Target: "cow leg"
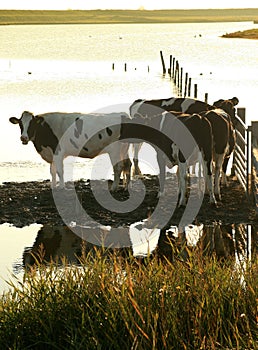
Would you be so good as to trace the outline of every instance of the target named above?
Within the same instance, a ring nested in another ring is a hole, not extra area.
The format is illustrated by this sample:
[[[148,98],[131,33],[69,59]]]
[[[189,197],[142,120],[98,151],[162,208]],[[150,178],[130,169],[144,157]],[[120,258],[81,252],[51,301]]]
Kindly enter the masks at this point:
[[[58,154],[57,156],[54,156],[53,162],[57,172],[59,179],[59,188],[62,189],[65,187],[64,178],[64,174],[63,161],[64,157],[62,155]]]
[[[114,145],[115,146],[110,148],[108,153],[112,164],[113,165],[114,175],[114,179],[113,183],[111,187],[111,191],[114,191],[118,189],[121,175],[122,172],[129,159],[128,151],[129,145],[128,143],[119,143]],[[128,173],[127,175],[127,179],[130,178],[130,174],[127,168],[126,172]],[[128,187],[130,181],[128,179],[128,183],[126,186]],[[128,167],[129,163],[128,164],[126,167]]]
[[[203,160],[203,169],[205,181],[205,187],[208,191],[210,198],[209,202],[216,205],[217,204],[216,199],[214,193],[214,185],[212,171],[212,166],[211,162]]]
[[[165,175],[166,176],[165,172],[166,168],[166,165],[163,153],[157,149],[157,160],[159,167],[159,179],[160,189],[158,194],[158,198],[159,197],[163,195],[164,195]]]
[[[202,162],[201,160],[202,156],[200,156],[198,163],[198,195],[200,199],[202,193],[202,189],[201,178],[202,176],[202,168],[201,166]]]
[[[140,142],[139,144],[135,144],[133,145],[134,151],[133,159],[134,167],[133,176],[142,176],[142,174],[138,164],[139,162],[139,152],[142,145]]]
[[[50,165],[50,171],[52,179],[51,183],[51,187],[54,188],[56,187],[56,167],[54,162],[53,161]]]
[[[227,187],[228,185],[226,171],[227,171],[227,167],[229,160],[229,156],[227,157],[225,157],[222,165],[222,184],[226,186]]]
[[[222,166],[224,158],[224,154],[216,154],[215,159],[215,171],[214,186],[214,190],[215,194],[219,200],[221,200],[220,185],[220,179]]]
[[[111,192],[116,191],[118,189],[120,180],[121,174],[123,170],[123,161],[119,161],[119,162],[114,165],[113,164],[114,175],[114,179],[113,183],[111,187]]]
[[[131,166],[132,164],[129,158],[123,161],[123,186],[125,190],[129,190],[128,189],[130,183],[131,177]]]
[[[179,162],[178,167],[178,173],[179,191],[179,207],[187,205],[186,204],[186,199],[187,181],[187,166],[186,162]]]

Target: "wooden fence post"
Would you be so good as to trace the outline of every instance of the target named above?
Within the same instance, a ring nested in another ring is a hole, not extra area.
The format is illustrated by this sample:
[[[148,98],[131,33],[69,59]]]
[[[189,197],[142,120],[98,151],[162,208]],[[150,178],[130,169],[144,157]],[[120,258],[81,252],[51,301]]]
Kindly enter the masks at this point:
[[[194,98],[197,98],[198,93],[197,89],[198,91],[197,87],[197,84],[194,84]]]
[[[182,88],[183,74],[183,69],[181,66],[180,73],[180,85],[179,86],[180,96],[182,96]]]
[[[191,84],[192,78],[189,78],[188,91],[188,97],[191,97]]]
[[[168,72],[170,76],[171,79],[172,73],[172,55],[170,55],[170,63],[169,67]]]
[[[173,57],[172,64],[172,76],[174,79],[175,73],[175,57]]]
[[[166,69],[164,60],[162,51],[160,51],[161,63],[162,61],[163,74],[167,73],[166,72]]]
[[[185,84],[184,93],[184,97],[186,97],[187,91],[188,77],[188,73],[186,73],[185,76]]]

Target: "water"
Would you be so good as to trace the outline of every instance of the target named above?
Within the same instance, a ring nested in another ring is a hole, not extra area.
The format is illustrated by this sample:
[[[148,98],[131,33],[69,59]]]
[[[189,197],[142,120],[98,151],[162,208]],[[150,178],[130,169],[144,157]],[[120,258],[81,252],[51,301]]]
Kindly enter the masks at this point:
[[[167,66],[170,53],[178,59],[180,64],[192,79],[192,84],[198,83],[198,97],[203,100],[205,92],[209,92],[209,103],[221,98],[239,97],[240,102],[239,106],[247,108],[247,121],[257,120],[256,103],[256,95],[258,84],[258,46],[256,40],[224,39],[218,37],[224,33],[258,27],[250,22],[233,23],[159,24],[140,24],[88,25],[4,26],[0,27],[0,94],[1,116],[0,181],[17,181],[42,180],[50,178],[49,167],[37,154],[32,144],[23,147],[19,139],[19,129],[7,121],[12,116],[19,117],[25,109],[37,114],[51,111],[90,112],[115,104],[121,104],[126,109],[137,98],[164,98],[176,94],[168,76],[162,77],[159,50],[163,51]],[[38,225],[17,229],[6,224],[0,227],[1,252],[1,277],[6,277],[9,272],[21,273],[22,257],[24,249],[33,245],[39,229]],[[91,177],[92,161],[84,160],[76,163],[74,178],[87,178]],[[154,174],[158,171],[154,161],[149,164],[144,164],[143,172]],[[72,165],[68,158],[66,165],[66,174],[68,180]],[[145,151],[148,155],[151,150],[147,147]],[[123,70],[127,62],[127,73]],[[113,62],[116,68],[111,70]]]
[[[168,97],[176,93],[168,77],[162,78],[159,51],[163,50],[167,66],[170,53],[177,58],[184,69],[192,78],[192,84],[198,83],[199,97],[203,99],[205,92],[209,92],[209,102],[222,98],[237,96],[240,100],[240,106],[247,108],[247,117],[249,121],[257,119],[256,110],[255,91],[257,91],[258,61],[258,46],[256,40],[226,39],[218,37],[225,33],[255,27],[250,21],[240,23],[154,24],[141,24],[87,25],[5,26],[0,27],[0,40],[2,49],[0,53],[0,94],[2,129],[0,156],[0,162],[2,169],[6,168],[6,174],[1,170],[0,181],[16,180],[10,173],[10,162],[40,162],[47,166],[36,153],[32,145],[22,146],[19,140],[19,130],[8,122],[9,117],[14,116],[19,117],[25,109],[37,114],[51,111],[90,112],[114,104],[129,104],[138,98],[157,98]],[[34,170],[34,166],[30,163],[27,171],[23,172],[24,180],[42,180]],[[127,72],[123,71],[125,61],[127,65]],[[112,63],[116,65],[112,71]],[[48,171],[44,169],[44,177]]]
[[[41,225],[35,224],[22,228],[17,228],[6,224],[0,225],[0,294],[10,288],[7,282],[11,281],[15,284],[23,278],[24,267],[34,264],[34,258],[40,255],[40,244],[44,245],[44,260],[48,261],[66,258],[67,263],[80,264],[78,259],[86,248],[86,253],[91,249],[99,248],[103,243],[107,247],[121,249],[121,254],[130,252],[136,257],[143,257],[157,249],[160,256],[165,256],[170,260],[172,256],[171,248],[168,244],[168,239],[177,244],[185,244],[190,250],[198,245],[205,254],[215,254],[219,258],[235,257],[235,267],[238,272],[244,268],[257,248],[257,227],[249,225],[224,225],[216,224],[212,226],[204,225],[189,225],[185,228],[185,232],[180,234],[176,226],[172,226],[166,230],[154,229],[149,229],[144,226],[145,221],[135,223],[127,227],[121,227],[115,228],[99,226],[93,227],[85,226],[80,228],[80,234],[71,227],[63,226],[53,226],[49,224]],[[183,259],[187,258],[187,250],[182,250],[180,255]],[[93,235],[96,242],[99,238],[100,245],[91,244]]]

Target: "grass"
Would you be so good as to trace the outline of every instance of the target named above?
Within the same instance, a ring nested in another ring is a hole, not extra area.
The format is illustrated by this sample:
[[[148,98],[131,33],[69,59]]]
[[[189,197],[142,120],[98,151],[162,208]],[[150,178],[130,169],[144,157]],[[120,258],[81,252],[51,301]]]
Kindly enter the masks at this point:
[[[213,257],[201,257],[198,251],[190,253],[188,261],[181,261],[178,255],[172,264],[168,261],[162,262],[156,258],[147,258],[144,263],[137,262],[132,256],[125,260],[115,254],[102,256],[99,252],[82,257],[80,267],[66,265],[62,268],[53,262],[46,268],[39,257],[37,266],[29,269],[25,275],[24,283],[13,287],[13,291],[4,295],[0,302],[0,349],[7,349],[133,349],[250,349],[257,349],[258,330],[257,325],[258,262],[257,257],[245,273],[245,285],[240,283],[238,274],[232,272],[233,259],[223,264]]]
[[[157,10],[153,11],[147,10],[90,10],[86,11],[78,10],[56,11],[24,10],[0,10],[0,25],[19,24],[73,24],[126,23],[170,23],[193,22],[221,22],[252,21],[258,21],[258,8],[256,9],[230,9],[184,10]]]

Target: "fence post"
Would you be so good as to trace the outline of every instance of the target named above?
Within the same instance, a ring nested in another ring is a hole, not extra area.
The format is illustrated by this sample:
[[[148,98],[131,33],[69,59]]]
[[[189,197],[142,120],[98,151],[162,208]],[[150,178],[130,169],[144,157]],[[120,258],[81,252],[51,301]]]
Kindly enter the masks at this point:
[[[183,75],[183,69],[181,66],[180,73],[180,87],[179,85],[180,96],[182,96],[182,89]]]
[[[175,57],[173,57],[172,64],[172,76],[174,79],[175,73]]]
[[[251,169],[252,179],[251,186],[254,198],[256,209],[256,214],[258,214],[258,122],[252,121],[251,128],[251,156],[252,154],[251,161],[252,165]]]
[[[184,93],[184,97],[186,97],[187,91],[188,77],[188,73],[186,73],[185,76],[185,84]]]
[[[190,76],[189,80],[188,89],[188,97],[191,97],[191,83],[192,79]]]
[[[194,84],[194,98],[197,98],[197,84]]]
[[[168,72],[170,76],[171,79],[172,73],[172,55],[170,55],[170,63],[169,67]]]
[[[163,74],[167,73],[166,72],[166,69],[164,60],[162,51],[160,51],[161,63],[162,61]]]

